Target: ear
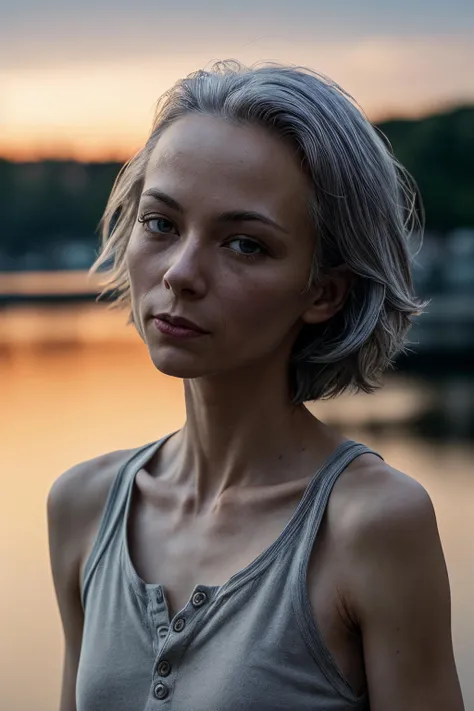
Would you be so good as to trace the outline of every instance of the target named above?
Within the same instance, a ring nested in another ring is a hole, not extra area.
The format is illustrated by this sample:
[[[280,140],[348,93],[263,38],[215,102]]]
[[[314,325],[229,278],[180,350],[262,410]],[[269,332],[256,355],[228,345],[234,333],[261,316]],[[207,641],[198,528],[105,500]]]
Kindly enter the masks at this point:
[[[355,275],[346,264],[333,268],[327,271],[318,286],[314,287],[312,295],[312,301],[310,305],[301,316],[302,320],[308,324],[314,324],[326,322],[339,311],[343,308],[355,280]]]

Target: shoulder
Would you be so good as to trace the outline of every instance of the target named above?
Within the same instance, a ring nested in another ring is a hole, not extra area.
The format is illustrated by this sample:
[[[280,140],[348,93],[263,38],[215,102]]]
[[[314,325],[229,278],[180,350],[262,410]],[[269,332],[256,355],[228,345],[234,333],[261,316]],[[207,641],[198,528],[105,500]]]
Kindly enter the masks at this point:
[[[356,506],[349,522],[352,537],[360,545],[368,544],[375,535],[381,535],[386,540],[394,535],[401,545],[407,536],[399,537],[402,532],[411,535],[414,526],[417,532],[435,521],[434,507],[427,490],[414,478],[392,467],[379,459],[361,471],[359,492],[355,499]]]
[[[103,454],[76,464],[65,471],[54,481],[48,493],[48,511],[55,514],[79,512],[82,508],[89,509],[90,505],[106,496],[114,477],[121,465],[125,463],[138,449],[128,449],[126,450],[119,450]]]
[[[357,458],[341,475],[335,485],[333,501],[329,502],[333,509],[333,519],[338,522],[338,534],[362,541],[366,537],[378,532],[389,532],[393,527],[402,526],[413,519],[418,520],[420,515],[428,518],[434,514],[433,504],[427,491],[416,479],[396,469],[373,454],[364,454]]]
[[[353,610],[359,622],[365,608],[373,604],[385,594],[393,596],[396,592],[394,585],[406,586],[411,578],[416,579],[422,570],[428,575],[443,574],[443,560],[434,506],[428,492],[417,480],[398,470],[373,455],[363,455],[353,463],[352,470],[346,472],[339,489],[336,493],[332,518],[344,555],[346,576],[344,587],[348,601],[348,608]],[[430,571],[426,568],[431,564],[437,569]]]
[[[121,450],[102,455],[77,464],[64,472],[56,479],[50,488],[47,498],[47,514],[48,536],[51,571],[64,632],[65,646],[65,662],[63,680],[63,692],[71,701],[71,708],[75,708],[74,697],[74,689],[81,648],[84,618],[80,595],[81,579],[81,567],[87,543],[99,516],[114,477],[121,465],[136,450]]]
[[[103,509],[110,488],[119,469],[139,448],[110,452],[76,464],[61,474],[52,484],[47,497],[47,513],[50,541],[50,545],[54,546],[55,541],[59,541],[66,556],[66,546],[69,560],[79,562],[92,532]]]
[[[343,551],[339,592],[344,610],[360,632],[363,641],[364,663],[372,709],[386,709],[415,708],[422,698],[430,709],[463,708],[455,664],[451,630],[451,599],[448,573],[438,529],[434,507],[429,494],[419,482],[372,456],[358,466],[346,480],[346,488],[342,487],[341,501],[346,503],[346,513],[337,529]],[[346,498],[351,489],[352,499]]]

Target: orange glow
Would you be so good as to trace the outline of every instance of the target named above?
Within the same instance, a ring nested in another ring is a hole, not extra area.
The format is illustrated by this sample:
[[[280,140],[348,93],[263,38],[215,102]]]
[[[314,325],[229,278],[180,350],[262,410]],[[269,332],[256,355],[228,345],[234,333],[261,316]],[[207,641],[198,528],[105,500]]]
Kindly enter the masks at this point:
[[[50,711],[59,707],[64,656],[64,636],[52,577],[48,545],[47,496],[54,482],[68,468],[104,453],[142,446],[180,428],[187,418],[182,379],[164,375],[154,367],[146,347],[132,327],[125,328],[126,315],[91,305],[7,308],[0,311],[0,391],[2,398],[2,478],[0,555],[4,584],[0,585],[0,676],[2,707],[11,711]],[[367,444],[383,456],[388,465],[420,482],[432,498],[450,582],[452,605],[452,629],[457,668],[467,708],[474,709],[474,687],[472,669],[474,641],[472,542],[474,538],[472,456],[472,444],[448,436],[426,441],[417,437],[409,422],[426,405],[426,387],[439,401],[438,382],[422,384],[416,379],[398,374],[372,395],[346,395],[331,401],[314,403],[314,413],[329,425],[338,428],[346,436]],[[25,649],[34,662],[28,665],[28,681],[25,685]],[[456,408],[446,407],[446,424],[456,415]]]
[[[0,136],[0,156],[9,160],[19,162],[40,161],[45,159],[74,160],[86,162],[126,162],[140,147],[142,142],[137,138],[135,142],[127,142],[118,138],[115,142],[106,141],[101,137],[83,137],[76,135],[62,141],[56,137],[50,135],[42,137],[23,135]]]
[[[207,54],[197,50],[192,53],[172,56],[158,55],[122,58],[58,66],[33,67],[0,72],[0,93],[2,97],[2,125],[0,133],[0,155],[15,160],[35,160],[47,157],[86,160],[126,160],[144,143],[150,130],[156,102],[159,96],[179,78],[217,58],[212,42]],[[333,42],[296,45],[281,38],[264,37],[250,44],[234,47],[229,42],[228,51],[217,56],[235,56],[248,65],[258,61],[279,61],[308,66],[330,76],[354,96],[373,121],[395,115],[418,116],[446,105],[474,100],[474,92],[467,67],[474,65],[474,46],[465,39],[456,37],[430,38],[374,38],[349,42]]]

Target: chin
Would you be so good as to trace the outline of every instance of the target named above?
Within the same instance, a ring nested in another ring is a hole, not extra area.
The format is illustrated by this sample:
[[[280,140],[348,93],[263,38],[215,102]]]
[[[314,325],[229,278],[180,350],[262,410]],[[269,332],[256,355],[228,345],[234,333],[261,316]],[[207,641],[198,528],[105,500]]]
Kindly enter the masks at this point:
[[[197,362],[196,356],[190,353],[185,354],[181,357],[175,353],[171,353],[165,354],[161,348],[158,353],[156,349],[150,348],[149,353],[150,357],[156,369],[160,372],[166,375],[183,379],[191,379],[199,377],[209,374],[209,370]]]

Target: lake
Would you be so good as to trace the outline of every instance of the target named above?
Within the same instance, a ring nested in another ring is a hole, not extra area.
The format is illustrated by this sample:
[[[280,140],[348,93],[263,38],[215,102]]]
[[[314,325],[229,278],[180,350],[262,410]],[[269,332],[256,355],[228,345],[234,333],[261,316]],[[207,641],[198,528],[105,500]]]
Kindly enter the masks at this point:
[[[3,576],[0,588],[0,707],[6,711],[53,711],[58,708],[63,647],[62,630],[50,572],[46,520],[46,498],[53,481],[72,464],[110,450],[134,447],[157,439],[182,425],[185,417],[182,382],[155,371],[145,348],[130,326],[126,329],[124,316],[93,304],[72,307],[31,307],[0,311],[0,373],[2,452],[2,496],[0,502],[0,552]],[[383,389],[370,396],[354,396],[309,406],[322,420],[339,427],[348,436],[363,442],[380,452],[389,464],[420,481],[433,499],[451,583],[455,653],[467,710],[474,707],[474,605],[474,503],[473,442],[469,438],[474,385],[468,377],[453,372],[428,381],[413,373],[391,375]]]

